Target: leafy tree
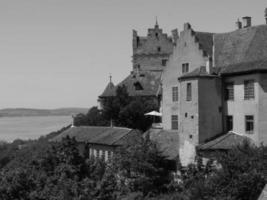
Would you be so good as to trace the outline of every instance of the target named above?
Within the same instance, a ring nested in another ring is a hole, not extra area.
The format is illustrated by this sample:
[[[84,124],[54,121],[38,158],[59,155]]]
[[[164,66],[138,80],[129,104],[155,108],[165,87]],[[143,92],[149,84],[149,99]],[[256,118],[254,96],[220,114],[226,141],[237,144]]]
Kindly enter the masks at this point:
[[[166,159],[158,150],[156,145],[148,139],[141,139],[135,142],[135,145],[128,146],[120,149],[116,155],[113,163],[119,178],[120,186],[120,191],[133,192],[141,192],[144,196],[148,194],[156,194],[162,192],[167,191],[167,186],[171,180],[171,171],[166,164]]]

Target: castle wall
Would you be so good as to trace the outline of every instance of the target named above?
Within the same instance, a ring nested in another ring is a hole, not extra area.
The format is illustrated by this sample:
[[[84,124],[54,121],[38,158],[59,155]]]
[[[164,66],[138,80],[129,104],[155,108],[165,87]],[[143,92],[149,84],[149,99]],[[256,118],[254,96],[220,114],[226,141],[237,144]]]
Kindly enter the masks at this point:
[[[188,141],[193,144],[197,146],[199,139],[199,95],[198,97],[199,84],[197,79],[189,79],[185,80],[180,81],[180,92],[179,113],[179,124],[180,130],[179,128],[180,141],[183,145],[184,141]],[[192,90],[192,97],[190,101],[188,101],[186,97],[187,97],[186,90],[187,92],[187,84],[191,82]]]
[[[170,55],[164,55],[157,54],[153,55],[139,55],[135,56],[133,63],[135,63],[134,65],[134,69],[137,69],[138,64],[140,66],[140,70],[149,71],[162,71],[165,67],[163,62],[166,62],[168,60],[169,56]],[[162,61],[165,60],[167,60],[166,61]]]
[[[179,121],[184,117],[184,112],[181,111],[181,108],[185,106],[187,109],[188,103],[180,101],[185,98],[185,89],[178,81],[178,77],[183,76],[182,67],[182,63],[189,63],[189,72],[192,71],[201,66],[205,66],[208,58],[203,56],[203,51],[199,48],[199,44],[197,43],[190,27],[187,23],[184,29],[180,34],[180,38],[176,41],[176,46],[173,51],[173,53],[170,57],[166,67],[163,72],[162,78],[163,92],[162,98],[163,126],[164,129],[171,129],[171,114],[179,114]],[[172,102],[172,86],[178,86],[179,97],[178,98],[178,102]],[[184,134],[182,129],[178,129],[179,133]]]
[[[142,37],[138,36],[137,32],[133,31],[133,70],[139,69],[140,70],[161,70],[165,67],[164,65],[166,64],[162,64],[162,60],[167,60],[170,54],[172,53],[173,49],[173,45],[172,37],[170,37],[166,34],[161,31],[163,30],[159,28],[157,23],[153,29],[148,29],[148,33],[146,37]]]
[[[261,110],[260,116],[259,114],[259,99],[266,95],[259,87],[260,76],[257,74],[251,74],[247,75],[233,76],[224,78],[224,83],[230,82],[234,82],[234,100],[228,100],[224,102],[224,110],[225,114],[224,119],[225,121],[227,115],[233,115],[233,131],[237,133],[242,134],[252,139],[257,143],[259,142],[259,125],[265,124],[264,120],[266,120],[265,115]],[[254,79],[254,85],[255,97],[254,99],[246,100],[244,98],[244,80]],[[248,135],[245,130],[245,115],[254,115],[254,132]],[[265,100],[260,102],[261,106],[260,109],[265,109],[263,106],[265,105]]]
[[[223,131],[222,112],[222,83],[220,78],[200,78],[198,82],[199,86],[199,92],[198,90],[199,98],[199,143],[203,143],[204,142],[208,139],[212,138],[217,135],[222,133]]]
[[[259,89],[259,118],[258,122],[259,128],[259,144],[264,143],[262,144],[267,145],[267,74],[260,74]]]

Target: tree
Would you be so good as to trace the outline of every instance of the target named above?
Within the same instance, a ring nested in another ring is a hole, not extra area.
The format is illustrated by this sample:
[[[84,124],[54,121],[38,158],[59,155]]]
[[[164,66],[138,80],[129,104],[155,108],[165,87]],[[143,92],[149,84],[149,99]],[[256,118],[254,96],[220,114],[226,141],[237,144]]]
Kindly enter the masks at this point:
[[[162,192],[167,191],[167,186],[171,181],[171,171],[166,164],[166,159],[157,148],[156,144],[155,144],[148,139],[141,139],[136,141],[134,145],[124,147],[119,150],[114,158],[113,162],[114,168],[119,177],[120,187],[119,187],[121,192],[126,191],[125,193],[130,192],[141,192],[144,196],[148,194],[157,194]]]

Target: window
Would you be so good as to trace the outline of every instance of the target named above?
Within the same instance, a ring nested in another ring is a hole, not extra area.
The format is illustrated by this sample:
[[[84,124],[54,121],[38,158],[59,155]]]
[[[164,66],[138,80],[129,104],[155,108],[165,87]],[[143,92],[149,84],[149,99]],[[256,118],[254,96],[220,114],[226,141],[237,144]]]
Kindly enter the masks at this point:
[[[250,134],[253,133],[254,129],[254,116],[252,115],[246,115],[245,118],[245,127],[246,133]]]
[[[99,150],[96,150],[96,158],[99,158],[100,154],[99,156],[100,153]]]
[[[189,70],[189,63],[183,63],[182,66],[182,73],[187,73]]]
[[[173,102],[177,102],[178,100],[178,87],[176,86],[177,87],[172,87],[172,100]]]
[[[187,101],[191,101],[192,99],[192,87],[191,83],[187,83],[186,94],[186,99]]]
[[[161,47],[157,47],[157,51],[160,52],[161,51]]]
[[[134,84],[135,90],[140,91],[138,90],[143,90],[143,88],[140,82],[135,82]]]
[[[172,115],[171,118],[171,129],[174,130],[178,130],[178,115]]]
[[[227,116],[226,117],[226,130],[229,131],[233,130],[233,116],[229,115]]]
[[[162,66],[166,66],[167,60],[168,59],[162,59]]]
[[[228,82],[230,83],[226,83],[225,90],[225,100],[234,100],[234,83],[232,82]]]
[[[248,80],[244,81],[244,98],[245,100],[254,99],[254,80]]]

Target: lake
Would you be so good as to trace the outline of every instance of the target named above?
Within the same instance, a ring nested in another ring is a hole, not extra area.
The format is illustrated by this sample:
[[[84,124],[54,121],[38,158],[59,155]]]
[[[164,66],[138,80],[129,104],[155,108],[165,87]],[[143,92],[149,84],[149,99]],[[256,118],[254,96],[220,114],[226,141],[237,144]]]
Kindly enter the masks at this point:
[[[0,120],[0,141],[2,140],[6,141],[11,142],[16,139],[24,139],[22,140],[31,139],[36,139],[43,135],[49,134],[51,132],[59,130],[59,129],[72,123],[72,117],[70,116],[37,116],[32,117],[1,117]]]

